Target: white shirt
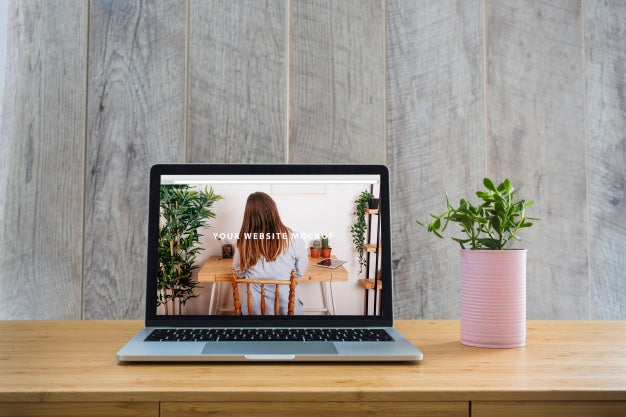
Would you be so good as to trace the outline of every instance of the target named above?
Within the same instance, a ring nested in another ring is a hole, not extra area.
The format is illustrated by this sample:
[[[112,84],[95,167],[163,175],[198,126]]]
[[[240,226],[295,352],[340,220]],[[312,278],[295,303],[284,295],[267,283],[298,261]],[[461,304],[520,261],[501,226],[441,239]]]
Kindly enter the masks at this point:
[[[236,246],[233,258],[233,266],[237,275],[241,278],[260,279],[289,280],[293,268],[299,277],[305,273],[308,266],[308,256],[304,241],[298,237],[294,239],[293,235],[298,235],[293,233],[287,249],[273,261],[268,262],[262,255],[255,265],[244,271],[240,271],[240,256]],[[274,315],[274,307],[275,285],[265,285],[265,292],[266,306],[265,315]],[[288,304],[289,286],[279,286],[279,314],[288,315]],[[261,315],[260,302],[261,286],[257,284],[251,284],[251,291],[253,306],[253,315]],[[243,283],[240,287],[240,295],[242,314],[249,314],[247,310],[247,292]],[[296,287],[296,300],[293,313],[301,316],[303,303],[297,296],[299,287]]]

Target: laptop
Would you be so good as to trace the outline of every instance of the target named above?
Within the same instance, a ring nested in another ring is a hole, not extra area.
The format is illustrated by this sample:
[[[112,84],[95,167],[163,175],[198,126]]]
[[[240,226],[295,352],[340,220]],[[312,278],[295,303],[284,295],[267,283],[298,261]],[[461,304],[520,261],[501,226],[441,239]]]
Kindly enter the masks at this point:
[[[393,292],[388,168],[381,165],[311,165],[157,164],[150,170],[146,307],[145,327],[117,352],[118,361],[415,361],[423,359],[422,352],[393,327]],[[345,261],[334,268],[315,266],[325,258]],[[368,208],[371,199],[379,199],[377,208]]]

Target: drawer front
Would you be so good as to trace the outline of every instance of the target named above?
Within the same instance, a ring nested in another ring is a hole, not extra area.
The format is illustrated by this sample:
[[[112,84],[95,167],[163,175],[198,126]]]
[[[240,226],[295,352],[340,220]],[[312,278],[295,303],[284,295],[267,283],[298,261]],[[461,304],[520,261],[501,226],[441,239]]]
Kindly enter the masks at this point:
[[[114,416],[118,417],[158,417],[159,405],[157,402],[60,402],[58,403],[0,403],[0,417],[22,417],[26,416],[33,417],[52,417],[56,416],[71,417],[110,417]]]
[[[626,402],[601,402],[586,401],[582,402],[575,401],[571,402],[472,402],[472,417],[499,417],[503,416],[512,417],[531,417],[539,416],[562,417],[586,417],[590,416],[613,417],[622,417],[626,416]]]
[[[469,417],[469,403],[465,402],[292,402],[286,401],[284,402],[168,402],[161,403],[161,417],[173,417],[183,415],[187,417],[241,417],[247,415],[253,415],[257,417],[292,416],[301,417],[335,416],[348,417],[376,416],[411,417]]]

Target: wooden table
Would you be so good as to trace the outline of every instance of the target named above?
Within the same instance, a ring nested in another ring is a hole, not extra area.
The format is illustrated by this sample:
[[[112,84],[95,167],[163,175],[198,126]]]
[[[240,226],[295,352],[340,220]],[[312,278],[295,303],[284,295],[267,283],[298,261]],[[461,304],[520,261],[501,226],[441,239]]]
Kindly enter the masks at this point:
[[[335,302],[332,290],[332,283],[340,281],[344,282],[348,281],[348,273],[343,265],[333,269],[316,266],[314,264],[323,258],[309,258],[309,264],[306,273],[301,277],[297,279],[298,283],[309,282],[319,282],[322,290],[322,295],[324,302],[324,307],[329,314],[335,315]],[[230,282],[231,277],[230,272],[232,265],[232,258],[223,258],[216,256],[212,256],[201,266],[198,272],[198,281],[215,283],[226,282]],[[211,297],[209,310],[212,314],[216,313],[215,299],[219,297],[219,291],[216,291],[217,285],[213,285],[211,291]],[[329,288],[325,288],[327,284]]]
[[[626,322],[529,321],[527,346],[519,349],[491,350],[464,346],[459,343],[459,323],[455,321],[399,321],[396,327],[425,352],[422,363],[368,363],[322,364],[318,363],[154,364],[119,364],[114,353],[144,325],[138,321],[0,321],[0,415],[127,416],[254,416],[295,415],[302,417],[323,415],[441,416],[626,416]]]

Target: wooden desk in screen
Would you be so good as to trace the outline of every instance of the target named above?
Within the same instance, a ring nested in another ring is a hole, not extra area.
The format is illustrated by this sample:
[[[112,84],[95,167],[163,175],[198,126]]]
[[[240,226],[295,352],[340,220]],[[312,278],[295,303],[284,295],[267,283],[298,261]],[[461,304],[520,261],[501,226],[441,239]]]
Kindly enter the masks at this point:
[[[332,290],[332,282],[348,282],[348,271],[342,266],[333,269],[314,266],[314,264],[323,258],[309,258],[309,264],[306,273],[301,277],[297,279],[299,285],[303,283],[312,282],[319,282],[322,293],[322,298],[324,303],[323,310],[332,315],[335,315],[335,302]],[[217,314],[218,306],[216,302],[220,296],[220,283],[226,282],[230,283],[230,270],[232,266],[232,258],[228,258],[224,259],[217,256],[211,256],[200,268],[198,274],[198,281],[202,282],[215,283],[212,287],[209,309],[210,314]]]

